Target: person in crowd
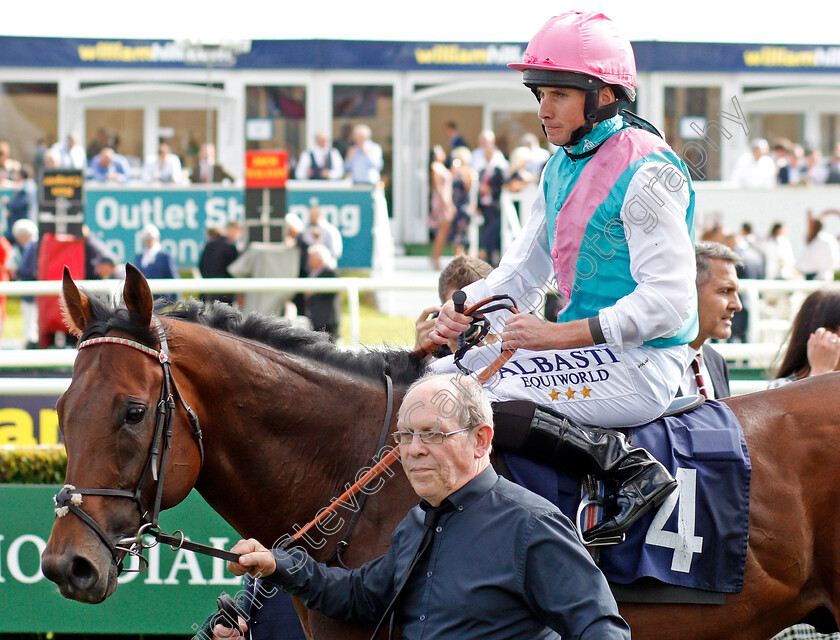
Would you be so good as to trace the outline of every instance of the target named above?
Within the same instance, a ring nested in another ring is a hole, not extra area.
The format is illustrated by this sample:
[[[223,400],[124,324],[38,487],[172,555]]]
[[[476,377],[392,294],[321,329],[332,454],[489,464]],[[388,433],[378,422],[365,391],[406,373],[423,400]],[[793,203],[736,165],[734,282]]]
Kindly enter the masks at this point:
[[[314,330],[328,333],[332,342],[336,342],[339,337],[339,328],[340,314],[338,293],[333,291],[307,292],[305,304],[306,311],[305,315],[310,319]],[[335,260],[331,252],[324,244],[317,243],[310,246],[307,250],[307,278],[333,278],[337,277],[335,270]]]
[[[438,281],[438,292],[441,305],[452,298],[453,293],[482,278],[486,277],[493,269],[490,264],[479,258],[463,254],[452,259],[441,271]],[[415,324],[415,348],[423,347],[428,339],[429,332],[434,328],[435,320],[440,311],[440,306],[434,305],[423,309]],[[457,347],[457,339],[453,339],[446,344],[439,347],[432,353],[436,357],[441,357],[452,354]]]
[[[453,200],[453,176],[451,171],[446,165],[447,156],[442,146],[436,144],[432,150],[432,159],[429,170],[431,195],[429,225],[433,243],[431,254],[431,262],[434,269],[439,269],[440,258],[449,237],[449,233],[456,214],[456,207]]]
[[[334,139],[334,146],[339,152],[342,158],[346,158],[348,152],[353,143],[353,127],[348,123],[343,123],[340,128],[338,135]]]
[[[739,280],[745,279],[758,280],[766,278],[765,257],[759,246],[751,225],[747,223],[743,223],[739,232],[732,236],[732,248],[741,259],[743,263],[741,267],[736,266],[736,274]],[[732,330],[729,342],[747,343],[748,339],[751,305],[752,301],[746,292],[740,294],[742,305],[742,309],[734,314],[732,321]]]
[[[360,123],[353,128],[353,144],[348,150],[345,157],[344,168],[346,176],[358,184],[378,184],[381,179],[381,172],[384,167],[384,158],[381,146],[372,140],[372,133],[370,127]]]
[[[331,145],[326,132],[317,132],[314,145],[302,153],[295,169],[295,178],[299,180],[338,180],[344,176],[344,162],[337,148]]]
[[[154,224],[148,224],[140,231],[140,238],[142,245],[141,252],[136,256],[135,265],[147,279],[175,279],[180,278],[174,256],[162,246],[160,230]],[[154,296],[156,302],[171,302],[179,297],[175,294],[169,294],[163,293]]]
[[[479,238],[479,256],[495,266],[499,263],[501,247],[501,195],[506,179],[508,163],[500,151],[495,145],[495,136],[489,131],[483,131],[479,138],[479,154],[472,153],[472,163],[478,175],[477,209],[483,220]]]
[[[105,127],[99,127],[96,132],[95,136],[90,141],[86,150],[86,156],[90,159],[95,158],[104,148],[109,147],[113,148],[113,138],[109,130]]]
[[[471,160],[471,165],[476,172],[481,173],[489,164],[499,168],[506,173],[508,166],[508,162],[501,150],[496,146],[496,137],[493,131],[488,129],[480,132],[478,138],[478,146],[472,151]]]
[[[455,121],[449,120],[444,125],[444,131],[448,144],[448,151],[446,161],[445,163],[448,168],[451,168],[454,150],[460,147],[469,148],[469,145],[465,138],[461,135],[458,125]]]
[[[35,180],[33,167],[27,164],[22,164],[19,172],[20,180],[17,184],[17,189],[11,198],[4,196],[3,201],[7,211],[7,225],[6,240],[13,242],[12,228],[15,222],[20,219],[29,219],[37,224],[38,210],[38,188]]]
[[[520,140],[520,145],[530,150],[529,162],[526,168],[529,173],[539,178],[545,165],[551,157],[551,152],[540,145],[539,140],[535,134],[528,132],[523,134]]]
[[[840,269],[840,244],[835,236],[824,229],[822,220],[812,215],[809,210],[808,215],[808,233],[805,244],[796,261],[796,269],[807,280],[820,280],[833,281],[837,270]]]
[[[64,141],[56,142],[51,149],[57,154],[58,160],[58,168],[65,169],[73,169],[82,170],[86,169],[88,159],[85,150],[80,141],[79,135],[75,133],[70,132]]]
[[[25,281],[34,281],[38,279],[38,226],[26,217],[16,221],[12,229],[13,236],[21,251],[19,263],[15,271],[14,279]],[[26,349],[38,348],[40,343],[40,335],[37,302],[35,296],[27,295],[21,297],[21,310],[23,321],[23,336]]]
[[[831,157],[828,159],[827,164],[828,171],[826,179],[826,184],[836,184],[840,183],[840,141],[835,146]]]
[[[128,181],[131,176],[130,167],[127,159],[120,154],[118,154],[110,147],[104,147],[91,161],[88,171],[90,179],[100,182],[108,182],[123,183]]]
[[[207,230],[207,241],[201,253],[199,260],[199,270],[202,278],[228,278],[232,277],[226,268],[239,256],[239,252],[234,241],[229,237],[227,230],[220,227],[210,226]],[[206,305],[215,300],[229,304],[234,304],[235,293],[201,293],[201,299]],[[226,227],[239,223],[232,220]]]
[[[337,265],[343,254],[343,241],[340,230],[327,219],[326,212],[323,208],[317,205],[312,205],[309,209],[309,220],[302,232],[302,240],[309,246],[318,243],[324,244],[328,249],[333,257]]]
[[[840,332],[840,291],[832,289],[821,289],[813,292],[806,297],[795,317],[790,329],[786,349],[780,365],[768,388],[776,388],[806,378],[838,370],[840,362],[840,341],[837,336]]]
[[[469,242],[469,228],[474,210],[472,194],[473,185],[477,183],[477,176],[471,166],[471,154],[469,149],[463,145],[454,149],[451,156],[452,190],[452,197],[456,210],[455,217],[451,225],[449,241],[456,256],[466,252]]]
[[[708,399],[718,399],[730,396],[728,367],[723,357],[707,342],[711,339],[726,341],[732,334],[733,315],[742,308],[738,293],[739,281],[736,270],[744,264],[741,258],[730,248],[720,243],[698,242],[695,249],[697,270],[696,283],[698,298],[699,327],[697,337],[688,345],[695,353],[680,382],[680,395],[700,395]]]
[[[822,151],[817,147],[805,148],[804,161],[804,170],[801,175],[801,183],[809,186],[826,184],[829,173],[829,169],[828,165],[823,158]]]
[[[492,274],[465,288],[468,305],[502,292],[512,297],[521,313],[488,316],[501,333],[501,344],[472,349],[461,362],[472,371],[490,365],[502,350],[516,350],[505,368],[511,374],[497,375],[484,389],[496,402],[498,445],[549,463],[612,478],[618,487],[605,519],[582,534],[587,541],[619,535],[642,514],[662,503],[677,483],[647,451],[629,446],[618,428],[643,424],[661,415],[676,396],[680,380],[693,355],[688,344],[696,337],[698,324],[693,237],[695,203],[688,169],[652,126],[619,106],[635,99],[636,69],[632,46],[609,19],[598,12],[567,12],[550,19],[529,43],[522,63],[512,64],[539,102],[538,114],[550,143],[562,148],[549,160],[529,220]],[[470,318],[457,312],[450,300],[443,305],[430,338],[441,345],[469,329]],[[556,287],[566,302],[555,323],[526,312],[541,308],[544,292]],[[556,385],[534,388],[525,372],[534,370],[533,351],[552,364],[541,372]],[[586,374],[586,383],[568,384],[550,374],[612,369],[614,363],[618,368],[608,374]],[[585,229],[618,230],[620,243],[584,233]],[[456,371],[451,358],[442,358],[429,365],[435,372]],[[574,361],[582,347],[598,350],[605,357]],[[653,189],[657,195],[654,205],[631,207],[629,203],[651,202],[644,193]],[[590,198],[593,188],[604,195]]]
[[[5,140],[0,140],[0,187],[17,186],[17,183],[20,178],[20,172],[22,167],[20,162],[12,158],[11,147],[9,143]]]
[[[241,557],[227,568],[236,575],[249,574],[300,597],[306,605],[327,615],[378,628],[396,625],[407,640],[429,637],[464,640],[492,638],[576,638],[580,640],[629,640],[631,631],[620,615],[606,580],[579,539],[569,520],[548,501],[498,476],[489,461],[494,430],[492,409],[479,384],[472,377],[441,375],[422,378],[409,387],[399,411],[396,438],[405,474],[421,501],[396,528],[389,549],[382,556],[354,570],[320,564],[305,554],[268,549],[253,539],[239,541],[232,550]],[[214,628],[215,638],[230,637],[230,629],[219,624]],[[234,637],[243,637],[248,624],[240,618]]]
[[[148,183],[174,183],[178,184],[183,182],[183,171],[180,159],[176,154],[172,152],[169,144],[165,142],[160,142],[158,152],[147,157],[144,163],[143,172],[143,180]]]
[[[111,279],[124,280],[126,276],[125,266],[117,263],[116,259],[109,255],[103,255],[98,260],[96,264],[96,273],[98,279],[107,280]]]
[[[196,158],[195,164],[192,168],[191,174],[191,181],[194,183],[213,183],[232,182],[236,179],[224,166],[217,162],[215,145],[211,143],[202,143],[199,148]]]
[[[6,282],[11,279],[9,267],[14,259],[14,249],[10,241],[4,236],[0,234],[0,282]],[[0,297],[0,337],[2,337],[6,326],[7,314],[7,296],[3,293]]]
[[[510,155],[508,172],[507,176],[506,187],[511,193],[517,193],[530,186],[536,186],[540,176],[540,173],[532,173],[528,168],[531,164],[531,151],[528,147],[520,146],[513,149]]]
[[[792,184],[797,184],[799,181],[799,170],[794,153],[793,144],[788,138],[779,138],[774,142],[771,154],[776,166],[777,173],[776,178],[777,184],[783,185]]]
[[[765,256],[766,278],[788,280],[797,278],[798,274],[795,266],[796,260],[792,245],[787,235],[787,225],[782,222],[776,222],[772,226],[768,237],[761,247]]]
[[[90,228],[86,225],[82,225],[81,233],[84,240],[84,279],[95,279],[99,278],[98,269],[98,265],[102,258],[109,257],[116,263],[116,258],[111,249],[107,246],[106,242],[95,233],[91,232]]]
[[[731,181],[738,186],[748,188],[762,188],[775,186],[777,179],[777,167],[769,153],[769,145],[766,139],[761,138],[753,140],[750,151],[739,157],[733,170]]]

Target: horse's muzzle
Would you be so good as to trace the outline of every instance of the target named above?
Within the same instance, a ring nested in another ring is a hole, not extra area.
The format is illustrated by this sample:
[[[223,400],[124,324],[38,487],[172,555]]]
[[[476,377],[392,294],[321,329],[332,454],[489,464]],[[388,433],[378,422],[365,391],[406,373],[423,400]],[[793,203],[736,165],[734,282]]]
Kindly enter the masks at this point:
[[[94,604],[102,602],[115,591],[117,584],[116,570],[108,553],[105,557],[94,559],[69,548],[61,553],[52,552],[48,545],[41,558],[42,573],[51,581],[57,584],[63,597],[85,603]]]

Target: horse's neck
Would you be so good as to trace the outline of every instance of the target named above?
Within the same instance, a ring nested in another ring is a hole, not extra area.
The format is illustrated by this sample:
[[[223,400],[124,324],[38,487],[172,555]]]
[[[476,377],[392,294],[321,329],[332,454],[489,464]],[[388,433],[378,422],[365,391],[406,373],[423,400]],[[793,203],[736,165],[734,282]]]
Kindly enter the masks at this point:
[[[189,388],[185,393],[199,415],[205,443],[205,463],[196,487],[210,505],[242,534],[270,544],[280,533],[291,531],[294,525],[304,526],[329,499],[339,495],[344,484],[352,479],[374,454],[385,413],[385,384],[365,378],[353,378],[351,374],[243,341],[206,335],[207,344],[195,344],[192,357],[173,353],[178,385]]]

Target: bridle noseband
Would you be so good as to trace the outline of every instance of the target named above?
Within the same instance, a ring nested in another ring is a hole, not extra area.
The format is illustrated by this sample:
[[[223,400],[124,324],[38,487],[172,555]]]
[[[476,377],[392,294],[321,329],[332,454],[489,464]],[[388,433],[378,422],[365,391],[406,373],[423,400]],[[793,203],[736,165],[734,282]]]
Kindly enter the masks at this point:
[[[113,344],[127,346],[155,359],[161,364],[163,375],[160,398],[157,404],[154,433],[144,468],[134,490],[110,489],[78,489],[68,484],[54,497],[56,517],[63,517],[69,512],[73,513],[92,529],[108,548],[119,574],[125,570],[120,552],[139,557],[140,571],[147,562],[141,552],[152,545],[144,544],[143,535],[148,534],[160,540],[168,541],[179,538],[165,535],[157,528],[163,492],[167,456],[171,443],[176,397],[186,412],[200,453],[199,473],[204,463],[204,447],[198,416],[186,402],[176,386],[171,370],[171,359],[164,329],[159,319],[153,316],[160,344],[160,350],[156,350],[133,340],[112,336],[101,336],[82,341],[78,346],[78,350],[104,344]],[[141,524],[134,536],[123,538],[114,543],[98,523],[80,507],[84,495],[127,498],[133,500],[141,515]],[[142,493],[149,479],[156,484],[155,496],[151,508],[144,506],[141,500]],[[184,537],[182,533],[179,539],[183,544]]]

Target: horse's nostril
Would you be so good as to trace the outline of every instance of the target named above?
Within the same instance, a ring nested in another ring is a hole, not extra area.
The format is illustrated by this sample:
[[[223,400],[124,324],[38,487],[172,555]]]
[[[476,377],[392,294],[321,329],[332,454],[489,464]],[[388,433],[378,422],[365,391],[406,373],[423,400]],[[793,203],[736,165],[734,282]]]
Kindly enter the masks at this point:
[[[69,577],[74,586],[83,590],[92,587],[96,582],[98,578],[97,572],[91,563],[84,558],[78,556],[73,559],[71,566]]]

